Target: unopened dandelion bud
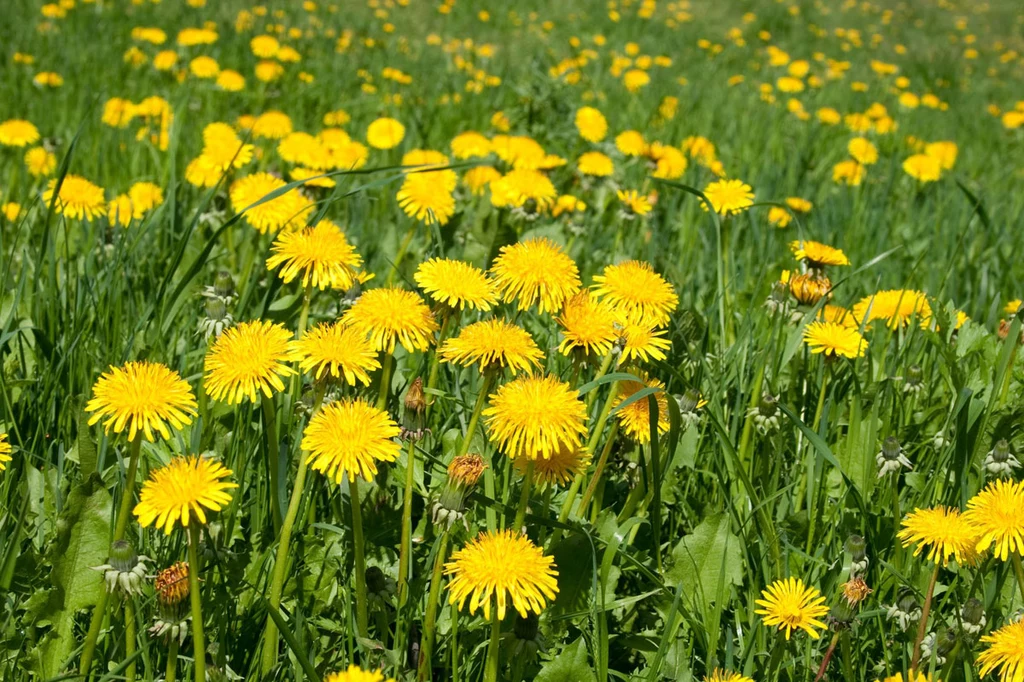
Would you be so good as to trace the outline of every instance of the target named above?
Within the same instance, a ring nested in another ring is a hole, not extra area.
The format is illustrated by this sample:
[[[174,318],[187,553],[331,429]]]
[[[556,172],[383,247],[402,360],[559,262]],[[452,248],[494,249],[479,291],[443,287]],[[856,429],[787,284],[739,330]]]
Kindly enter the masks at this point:
[[[449,465],[447,478],[431,507],[432,519],[435,524],[450,527],[457,521],[464,520],[465,500],[487,467],[482,457],[473,453],[455,457]]]
[[[778,399],[769,394],[764,393],[756,407],[752,409],[749,413],[756,427],[762,435],[779,428],[779,411],[777,405]]]
[[[212,338],[219,338],[227,328],[231,326],[234,321],[228,309],[226,300],[219,297],[207,297],[204,306],[204,316],[200,319],[198,332],[207,342]]]
[[[923,378],[923,371],[921,367],[915,364],[908,368],[905,377],[904,392],[916,394],[920,392],[924,387]]]
[[[512,645],[513,655],[517,657],[533,658],[540,651],[545,651],[543,640],[539,630],[539,616],[532,612],[528,612],[527,617],[523,617],[517,613],[514,617]]]
[[[683,429],[688,428],[696,424],[699,420],[698,409],[702,403],[700,393],[693,389],[688,389],[685,393],[677,397]]]
[[[961,621],[964,632],[975,636],[983,630],[987,622],[984,606],[982,602],[975,598],[970,598],[963,606],[961,612]]]
[[[134,595],[141,594],[142,586],[147,570],[147,564],[150,560],[146,557],[137,555],[131,543],[125,540],[119,540],[111,544],[107,563],[92,569],[103,572],[104,581],[108,593],[119,591],[125,595]]]
[[[422,379],[417,377],[410,385],[405,395],[402,430],[402,438],[409,440],[418,440],[424,436],[424,415],[426,403]]]
[[[1004,439],[1000,439],[987,454],[984,463],[986,473],[990,476],[1003,478],[1010,477],[1016,469],[1020,468],[1020,462],[1011,454],[1008,441]]]
[[[846,549],[851,555],[850,575],[855,576],[860,575],[866,572],[870,563],[866,551],[866,541],[862,536],[856,535],[852,535],[847,538],[845,545]]]
[[[845,602],[839,602],[831,608],[827,619],[830,629],[836,632],[849,628],[855,618],[855,613],[852,607]]]
[[[910,461],[905,456],[897,438],[894,436],[889,436],[885,440],[880,451],[876,456],[876,463],[879,468],[878,478],[881,478],[889,474],[898,472],[903,468],[910,469],[912,465]]]
[[[219,270],[214,280],[213,291],[216,296],[226,301],[230,301],[235,296],[235,284],[231,273],[225,270]]]
[[[887,608],[887,617],[888,619],[897,621],[902,630],[907,630],[910,626],[921,618],[922,613],[922,609],[912,595],[906,595],[900,599],[897,603],[892,605]]]

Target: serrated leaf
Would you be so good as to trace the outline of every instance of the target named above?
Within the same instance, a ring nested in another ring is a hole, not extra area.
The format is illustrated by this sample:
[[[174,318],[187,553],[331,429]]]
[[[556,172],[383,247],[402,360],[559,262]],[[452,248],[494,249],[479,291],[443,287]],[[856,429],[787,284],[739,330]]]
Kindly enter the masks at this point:
[[[730,585],[741,585],[743,580],[741,540],[731,532],[729,515],[718,512],[706,518],[688,535],[682,538],[672,551],[673,565],[666,573],[667,584],[682,585],[683,593],[693,595],[705,606],[716,599],[718,594]]]
[[[589,664],[586,648],[582,638],[578,638],[571,644],[565,647],[558,656],[543,665],[535,680],[539,682],[590,682],[596,680],[596,676]]]

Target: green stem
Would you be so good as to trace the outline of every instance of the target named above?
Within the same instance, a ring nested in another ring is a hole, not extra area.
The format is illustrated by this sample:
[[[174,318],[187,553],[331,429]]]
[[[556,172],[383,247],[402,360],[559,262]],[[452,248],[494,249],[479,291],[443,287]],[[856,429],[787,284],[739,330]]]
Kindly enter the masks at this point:
[[[276,420],[276,406],[274,400],[262,394],[262,405],[264,417],[264,428],[267,440],[268,464],[272,519],[275,533],[279,535],[282,519],[279,495],[279,479],[278,470],[280,454]]]
[[[136,651],[137,640],[136,627],[136,622],[133,599],[131,595],[125,595],[124,607],[125,623],[125,650],[126,658],[132,659]],[[136,674],[136,663],[133,659],[127,667],[125,671],[125,682],[135,682]]]
[[[415,234],[417,225],[415,222],[406,234],[401,243],[394,261],[394,264],[388,275],[387,284],[389,287],[392,283],[395,275],[398,271],[402,261]]]
[[[927,589],[926,598],[923,607],[917,635],[913,649],[911,665],[911,675],[914,676],[918,669],[921,651],[921,643],[925,636],[927,629],[927,623],[931,608],[932,599],[940,568],[940,564],[936,563],[935,568],[933,572]]]
[[[498,677],[500,645],[500,620],[498,616],[497,607],[493,609],[491,623],[491,631],[487,654],[484,682],[496,682]]]
[[[446,308],[443,318],[436,346],[431,358],[430,366],[426,388],[426,404],[424,412],[424,421],[429,427],[429,418],[434,400],[434,395],[432,391],[436,388],[439,375],[439,366],[440,362],[439,353],[440,348],[446,337],[453,316],[450,310]]]
[[[410,564],[411,560],[412,500],[414,484],[415,456],[416,440],[410,439],[408,443],[408,450],[407,467],[403,500],[403,508],[399,568],[398,586],[399,594],[398,599],[399,607],[403,607],[406,603],[408,598],[408,583],[411,568]]]
[[[467,428],[463,441],[458,454],[461,456],[467,454],[485,404],[487,400],[489,391],[494,379],[495,374],[489,371],[484,373],[480,389]]]
[[[418,682],[425,682],[431,679],[432,666],[431,658],[435,636],[436,619],[444,566],[450,534],[449,530],[445,529],[437,541],[437,546],[432,571],[431,582],[425,614],[423,635],[421,641],[420,655],[418,663],[417,678]]]
[[[364,542],[360,501],[358,487],[358,476],[350,480],[349,486],[352,515],[354,551],[354,567],[356,587],[356,608],[357,630],[360,637],[368,639],[368,614],[366,596]]]
[[[306,329],[308,321],[312,294],[312,285],[304,287],[303,297],[303,301],[298,322],[296,337],[297,339],[301,339]]]
[[[376,406],[378,410],[385,410],[387,400],[391,381],[391,375],[393,370],[394,360],[392,353],[385,352],[381,362],[382,370]]]
[[[613,353],[611,350],[605,357],[593,380],[595,381],[607,374],[613,360]],[[590,409],[592,406],[597,394],[596,388],[588,393],[586,401],[588,414]]]
[[[611,385],[609,393],[603,406],[594,430],[587,445],[587,451],[592,455],[596,451],[596,447],[606,423],[612,410],[613,405],[618,393],[619,381],[614,381]]]
[[[614,441],[617,434],[618,426],[617,420],[612,426],[604,448],[597,464],[593,475],[580,503],[579,510],[579,514],[581,517],[585,515],[587,506],[590,502],[596,490],[599,481],[607,464]]]
[[[176,674],[176,667],[179,645],[179,639],[176,637],[172,637],[170,641],[170,646],[169,650],[165,676],[165,682],[175,682]]]
[[[201,598],[199,584],[199,570],[198,545],[200,540],[201,528],[196,520],[189,527],[188,559],[189,563],[189,581],[192,622],[194,656],[194,676],[195,682],[205,682],[205,644],[201,605]]]
[[[1022,599],[1024,599],[1024,566],[1022,566],[1022,560],[1020,554],[1014,551],[1011,555],[1015,573]]]
[[[532,459],[527,463],[527,469],[523,480],[521,494],[517,509],[514,523],[512,529],[518,533],[522,528],[525,520],[525,516],[528,505],[529,499],[534,477],[534,471],[535,467]]]

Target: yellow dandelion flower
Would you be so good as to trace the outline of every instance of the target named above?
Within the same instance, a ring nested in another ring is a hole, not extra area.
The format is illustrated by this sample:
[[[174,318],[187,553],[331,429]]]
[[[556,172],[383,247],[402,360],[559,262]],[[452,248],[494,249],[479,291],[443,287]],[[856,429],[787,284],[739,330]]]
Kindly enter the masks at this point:
[[[314,377],[319,381],[327,372],[335,379],[342,377],[350,385],[356,385],[357,381],[367,386],[370,384],[370,372],[380,368],[376,351],[370,343],[365,334],[346,326],[339,322],[323,323],[304,333],[301,338],[290,343],[289,348],[303,373],[315,370]]]
[[[897,672],[896,674],[885,678],[882,682],[902,682],[906,679],[906,682],[933,682],[932,676],[923,672],[909,673],[906,678],[904,678],[902,672]]]
[[[624,206],[627,215],[634,216],[642,216],[646,215],[652,211],[653,207],[646,195],[642,195],[635,190],[617,190],[617,197]]]
[[[834,182],[845,184],[849,186],[859,186],[862,182],[865,172],[865,166],[852,159],[839,162],[834,166],[832,176]]]
[[[128,227],[133,219],[134,212],[132,202],[130,198],[127,194],[120,194],[108,203],[107,210],[108,221],[113,225],[120,225],[123,227]]]
[[[753,682],[752,679],[739,673],[732,672],[727,670],[716,669],[712,671],[711,675],[705,678],[705,682]]]
[[[778,626],[780,630],[784,630],[788,641],[793,630],[802,629],[813,639],[821,637],[816,628],[825,629],[826,625],[818,619],[828,613],[829,608],[824,605],[825,599],[816,587],[806,587],[801,579],[790,578],[776,581],[762,592],[762,598],[755,601],[762,609],[755,610],[755,614],[763,616],[763,621],[766,626]]]
[[[139,502],[132,511],[144,528],[154,524],[169,536],[176,522],[187,528],[193,518],[201,524],[207,523],[206,510],[219,511],[232,500],[228,491],[238,487],[236,483],[222,481],[233,473],[220,463],[209,458],[192,456],[188,457],[176,457],[167,465],[153,471],[142,487]]]
[[[474,195],[481,195],[490,184],[502,177],[500,172],[492,166],[477,166],[466,171],[463,177],[463,181]]]
[[[454,363],[467,367],[479,364],[481,373],[496,367],[508,368],[514,376],[519,370],[528,371],[538,366],[544,356],[527,330],[503,320],[491,319],[471,324],[461,330],[458,336],[446,340],[440,351],[441,361]]]
[[[925,153],[937,159],[943,170],[949,170],[954,167],[958,154],[958,147],[956,143],[951,141],[938,141],[929,143],[925,147]]]
[[[620,408],[624,402],[645,388],[656,388],[661,389],[654,394],[658,408],[658,418],[657,429],[659,434],[667,432],[670,426],[667,397],[663,383],[656,379],[650,378],[644,373],[638,373],[643,382],[628,380],[619,383],[617,395],[613,406],[622,428],[629,437],[642,444],[650,443],[650,425],[651,420],[649,400],[646,396]]]
[[[393,354],[397,340],[409,352],[426,350],[431,344],[438,326],[428,306],[416,293],[397,288],[382,288],[365,291],[344,315],[342,321],[368,336],[376,350]]]
[[[562,446],[571,447],[578,446],[586,432],[586,408],[574,388],[552,376],[526,376],[502,385],[490,398],[490,406],[483,411],[491,437],[505,454],[513,458],[524,457],[530,459],[549,458]]]
[[[78,175],[67,174],[63,179],[55,200],[54,207],[58,213],[72,219],[82,219],[90,221],[95,217],[102,215],[106,212],[107,204],[105,200],[103,188]],[[53,199],[57,182],[57,178],[51,179],[46,189],[43,193],[43,202],[48,205]]]
[[[578,474],[585,473],[591,462],[591,455],[582,444],[578,446],[562,446],[552,453],[551,458],[531,460],[524,458],[515,458],[512,463],[521,476],[526,476],[530,463],[533,463],[533,482],[541,486],[568,485]]]
[[[957,509],[940,506],[932,509],[916,509],[902,520],[901,529],[897,534],[904,547],[916,544],[914,556],[918,556],[928,547],[927,558],[931,561],[945,565],[952,558],[961,563],[973,561],[975,557],[975,548],[978,538],[976,530],[970,525]]]
[[[940,179],[942,171],[942,162],[937,158],[926,153],[919,153],[911,156],[904,160],[902,167],[906,174],[923,184],[936,181]]]
[[[150,182],[143,181],[133,184],[128,193],[132,206],[134,212],[133,217],[140,220],[144,215],[155,208],[159,207],[164,201],[163,189],[157,184]]]
[[[366,136],[368,144],[372,147],[383,150],[394,148],[404,139],[405,133],[405,128],[403,124],[393,118],[382,117],[377,119],[370,123],[367,129]]]
[[[979,655],[977,661],[980,666],[978,673],[979,678],[984,678],[988,673],[998,669],[1001,682],[1019,682],[1024,679],[1024,621],[1018,621],[1006,625],[985,636],[981,637],[980,642],[990,646]]]
[[[583,154],[577,159],[577,168],[582,174],[597,177],[604,177],[611,176],[614,170],[614,165],[612,159],[603,153],[596,151],[590,151]]]
[[[253,122],[251,129],[253,137],[274,140],[279,140],[285,137],[293,131],[293,124],[291,118],[286,114],[280,111],[272,110],[260,114]],[[280,65],[272,64],[275,69],[281,69]],[[259,78],[259,66],[257,66],[257,75]]]
[[[303,287],[312,286],[322,290],[329,287],[346,291],[353,286],[357,272],[363,261],[339,226],[324,218],[316,226],[284,232],[277,236],[271,248],[272,254],[266,261],[267,270],[272,270],[283,265],[279,274],[284,283],[289,283],[301,274]]]
[[[462,160],[477,157],[483,157],[488,156],[491,152],[491,144],[490,140],[480,133],[473,131],[468,131],[458,135],[452,139],[450,144],[452,152],[455,158]]]
[[[391,462],[398,458],[402,446],[393,439],[401,433],[398,425],[383,411],[360,399],[347,398],[327,405],[314,416],[304,430],[301,446],[302,450],[309,453],[307,461],[312,468],[340,484],[346,476],[351,483],[358,475],[369,482],[377,474],[377,462]]]
[[[508,599],[521,617],[526,618],[530,612],[540,614],[547,602],[553,600],[558,593],[557,570],[552,559],[526,537],[511,530],[483,532],[461,549],[453,553],[450,561],[445,564],[445,574],[453,577],[449,583],[449,603],[455,605],[461,610],[469,598],[469,610],[472,615],[482,606],[485,619],[490,619],[492,600],[496,603],[498,620],[504,620]]]
[[[392,678],[385,678],[383,674],[379,671],[366,671],[354,665],[350,665],[346,671],[335,672],[327,674],[323,679],[323,682],[397,682]]]
[[[790,243],[790,247],[796,259],[806,261],[810,267],[821,269],[825,266],[842,266],[849,265],[850,261],[843,251],[837,248],[814,241],[808,240],[798,240]]]
[[[854,359],[864,356],[868,343],[856,328],[841,323],[816,321],[807,325],[803,334],[804,341],[810,348],[812,353],[821,353],[827,356],[844,357]]]
[[[476,309],[486,311],[498,302],[493,283],[482,270],[466,262],[441,258],[432,258],[420,264],[414,276],[414,280],[428,295],[431,299],[455,309]]]
[[[1013,299],[1008,302],[1003,308],[1003,312],[1008,315],[1016,315],[1021,308],[1024,304],[1024,300],[1020,299]]]
[[[557,349],[562,353],[568,356],[578,349],[586,354],[606,355],[617,341],[619,335],[616,329],[617,316],[610,304],[602,300],[592,291],[580,291],[566,301],[562,311],[556,319],[561,328],[563,338]]]
[[[576,265],[560,246],[546,237],[528,239],[512,245],[502,247],[492,266],[496,286],[504,301],[508,302],[517,299],[518,310],[527,310],[537,302],[540,313],[559,311],[566,299],[579,291],[581,285]]]
[[[4,471],[6,469],[7,463],[13,459],[10,454],[12,451],[12,447],[8,439],[8,435],[5,433],[0,433],[0,471]]]
[[[276,232],[284,228],[297,228],[305,225],[307,219],[312,211],[312,204],[304,198],[296,187],[267,200],[268,195],[284,187],[286,182],[266,172],[260,172],[239,179],[232,183],[229,193],[233,210],[237,213],[244,212],[247,222],[261,233]]]
[[[887,290],[875,293],[862,299],[852,307],[852,313],[856,321],[868,324],[878,319],[886,320],[887,327],[894,329],[909,322],[911,318],[916,316],[922,323],[930,322],[932,315],[932,310],[925,294],[915,290]]]
[[[620,335],[622,346],[622,351],[619,362],[620,365],[632,362],[647,362],[653,360],[663,360],[667,358],[666,351],[671,348],[671,341],[665,337],[665,331],[660,329],[643,319],[629,319],[621,326]]]
[[[445,226],[455,213],[455,201],[453,193],[459,178],[454,170],[446,169],[437,171],[414,172],[407,174],[396,196],[399,205],[407,215],[428,225],[435,223]]]
[[[20,119],[11,119],[0,123],[0,145],[18,147],[24,147],[38,142],[40,138],[40,134],[36,126],[29,121]]]
[[[296,371],[286,363],[290,360],[289,343],[292,339],[292,333],[281,325],[257,320],[240,324],[225,331],[208,351],[205,360],[204,386],[208,395],[215,400],[237,405],[247,398],[254,403],[260,392],[269,399],[275,391],[282,391],[285,387],[282,377],[293,375]]]
[[[625,156],[640,156],[645,154],[647,150],[647,144],[639,131],[633,130],[628,130],[619,134],[615,139],[616,148]]]
[[[678,179],[684,174],[688,166],[688,162],[684,154],[677,148],[655,142],[648,147],[647,153],[655,165],[655,169],[652,173],[652,177],[666,179]]]
[[[549,209],[558,197],[557,191],[548,177],[538,170],[523,168],[516,168],[492,183],[492,202],[495,206],[504,207],[521,208],[525,211],[542,213]]]
[[[575,124],[580,135],[583,139],[593,143],[601,142],[607,134],[608,128],[607,122],[603,114],[595,108],[591,107],[582,107],[576,112],[575,119]]]
[[[871,165],[877,162],[878,158],[878,151],[874,144],[866,138],[862,137],[855,137],[849,141],[847,148],[849,155],[860,164],[865,165]]]
[[[754,193],[751,187],[742,181],[737,179],[721,180],[711,183],[704,189],[704,193],[713,210],[720,215],[724,216],[736,214],[744,210],[753,204]],[[707,202],[701,202],[705,211],[709,209]]]
[[[43,177],[51,175],[56,168],[57,160],[55,155],[41,146],[30,148],[25,154],[24,161],[27,169],[30,175],[34,177]]]
[[[964,517],[978,535],[977,552],[983,552],[991,548],[996,557],[1004,561],[1008,560],[1013,553],[1024,556],[1024,481],[995,480],[969,501]]]
[[[142,361],[128,363],[122,367],[112,367],[95,382],[92,391],[93,396],[84,409],[92,414],[88,423],[92,425],[103,419],[103,427],[109,433],[120,434],[127,426],[129,439],[133,441],[140,430],[151,443],[156,430],[165,440],[171,437],[168,425],[177,430],[189,424],[196,413],[196,401],[190,386],[180,375],[162,364]]]
[[[672,286],[646,262],[634,260],[628,260],[617,264],[606,266],[601,275],[595,275],[593,291],[610,303],[625,316],[631,317],[640,316],[657,327],[667,323],[671,314],[678,305],[678,297]]]

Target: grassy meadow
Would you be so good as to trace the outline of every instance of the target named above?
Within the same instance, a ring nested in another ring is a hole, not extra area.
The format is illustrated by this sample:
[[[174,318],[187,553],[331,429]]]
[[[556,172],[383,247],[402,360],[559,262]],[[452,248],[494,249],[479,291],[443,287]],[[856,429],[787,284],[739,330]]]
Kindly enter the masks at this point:
[[[0,37],[0,680],[191,680],[656,682],[1024,681],[1024,329],[1024,12],[1017,2],[909,2],[632,0],[486,3],[467,0],[313,0],[255,4],[234,0],[8,0]]]

